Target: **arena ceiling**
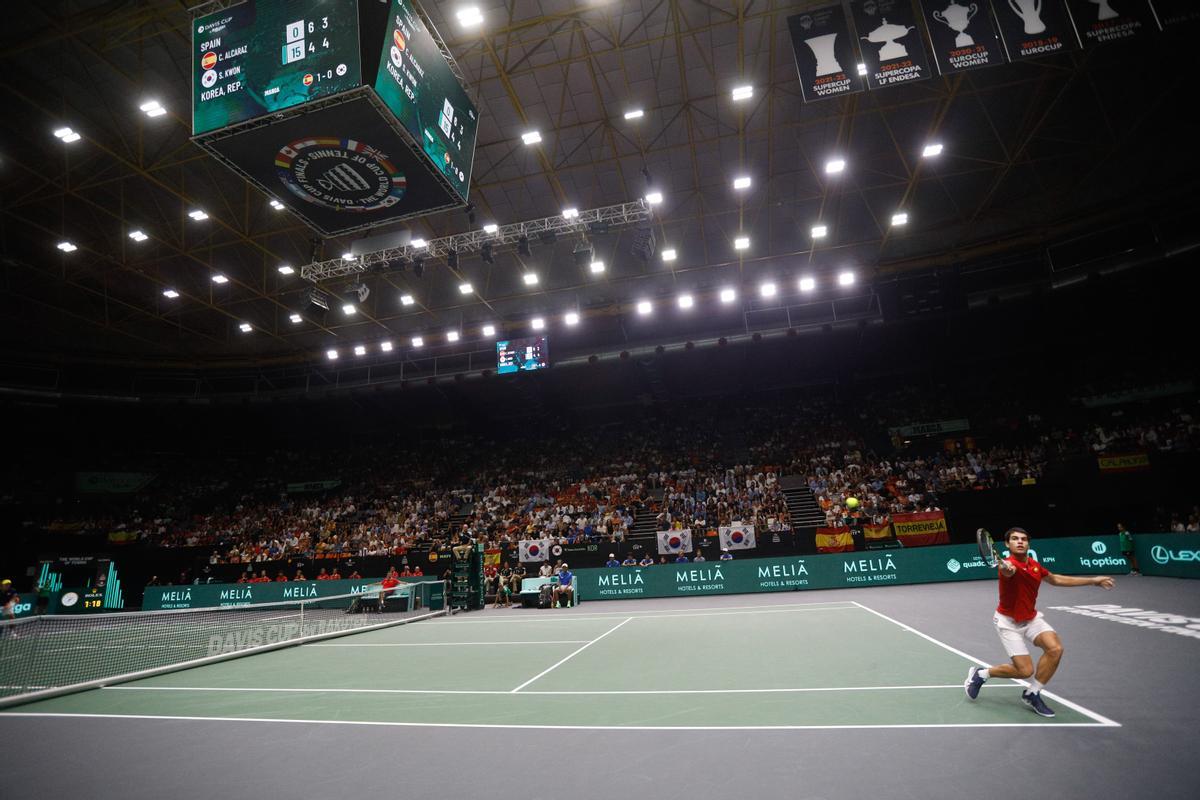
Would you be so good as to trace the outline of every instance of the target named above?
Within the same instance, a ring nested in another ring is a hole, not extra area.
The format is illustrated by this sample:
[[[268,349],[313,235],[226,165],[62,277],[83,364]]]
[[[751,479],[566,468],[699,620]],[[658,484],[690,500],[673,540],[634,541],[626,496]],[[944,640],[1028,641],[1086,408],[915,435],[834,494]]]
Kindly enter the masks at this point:
[[[480,121],[471,191],[477,223],[458,210],[416,221],[412,235],[431,239],[493,222],[503,224],[636,200],[653,187],[664,194],[653,220],[659,249],[675,249],[674,262],[631,256],[629,229],[592,238],[608,270],[598,277],[571,259],[572,240],[534,248],[531,257],[503,252],[491,266],[474,257],[429,265],[419,279],[409,270],[369,276],[370,296],[353,317],[305,311],[305,281],[277,270],[348,250],[350,239],[315,241],[313,232],[190,142],[190,13],[183,1],[67,0],[24,4],[0,36],[0,195],[3,271],[0,346],[7,360],[196,367],[318,364],[328,349],[397,341],[396,359],[473,354],[476,369],[490,358],[491,342],[479,332],[489,322],[508,335],[527,335],[532,317],[543,316],[560,352],[616,351],[625,347],[879,316],[878,286],[901,277],[989,264],[995,284],[1053,274],[1053,246],[1117,229],[1139,244],[1160,242],[1163,219],[1190,229],[1197,175],[1182,97],[1194,92],[1183,41],[1164,35],[1151,50],[1113,45],[804,104],[785,18],[822,2],[665,0],[477,2],[485,22],[467,31],[455,19],[456,2],[423,4],[463,71],[479,107]],[[802,274],[816,277],[817,292],[801,298],[794,284]],[[823,173],[831,156],[845,157],[848,169],[834,179]],[[138,109],[148,99],[158,100],[168,113],[152,119]],[[51,133],[66,124],[83,138],[66,145]],[[780,295],[763,299],[757,289],[767,279],[779,283]],[[839,288],[833,275],[854,269],[855,287]],[[730,91],[751,84],[754,97],[735,103]],[[633,311],[640,299],[657,303],[648,318]],[[579,326],[567,329],[561,319],[568,310],[581,314]],[[945,145],[937,159],[921,158],[932,141]],[[525,146],[521,133],[539,129],[541,144]],[[732,305],[718,302],[723,287],[740,292]],[[694,295],[690,312],[675,305],[681,293]],[[428,341],[419,354],[406,344],[416,334]],[[910,215],[903,229],[890,224],[898,209]],[[751,188],[735,192],[732,181],[749,175]],[[1129,247],[1107,241],[1092,256]],[[810,233],[818,222],[829,229],[819,242]],[[749,249],[733,249],[738,235],[750,237]],[[139,244],[127,236],[137,228],[150,237]],[[69,254],[55,248],[65,239],[79,247]],[[530,270],[541,278],[532,288],[521,279]],[[443,342],[449,330],[462,332],[458,344]],[[457,291],[464,279],[475,286],[469,297]],[[224,286],[211,283],[213,271],[230,278]],[[349,280],[324,287],[341,294]]]

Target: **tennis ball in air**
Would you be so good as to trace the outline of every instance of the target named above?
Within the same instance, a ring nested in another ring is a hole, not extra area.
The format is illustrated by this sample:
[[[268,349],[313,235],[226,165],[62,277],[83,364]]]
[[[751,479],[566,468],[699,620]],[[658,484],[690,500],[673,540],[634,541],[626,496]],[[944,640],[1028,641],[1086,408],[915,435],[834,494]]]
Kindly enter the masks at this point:
[[[852,510],[856,509],[859,505],[859,501],[856,497],[851,497],[846,500],[846,504],[848,509]]]

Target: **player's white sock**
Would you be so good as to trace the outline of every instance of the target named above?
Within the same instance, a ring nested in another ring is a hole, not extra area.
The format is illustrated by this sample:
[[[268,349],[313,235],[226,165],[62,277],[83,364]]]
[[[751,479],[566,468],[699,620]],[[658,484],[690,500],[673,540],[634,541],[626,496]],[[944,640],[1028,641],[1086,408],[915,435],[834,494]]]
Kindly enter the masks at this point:
[[[1036,680],[1032,680],[1030,684],[1029,692],[1032,694],[1037,694],[1041,692],[1044,687],[1042,683]]]
[[[981,669],[977,672],[977,676],[981,678],[982,680],[986,681],[990,678],[989,669],[985,668]]]

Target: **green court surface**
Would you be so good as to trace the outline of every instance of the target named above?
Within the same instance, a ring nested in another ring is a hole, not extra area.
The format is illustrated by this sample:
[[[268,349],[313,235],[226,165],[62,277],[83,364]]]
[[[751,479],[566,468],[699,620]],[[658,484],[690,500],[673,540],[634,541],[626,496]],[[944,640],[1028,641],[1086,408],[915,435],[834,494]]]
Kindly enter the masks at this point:
[[[1043,720],[1019,702],[1021,684],[996,678],[986,684],[977,702],[967,700],[961,687],[969,665],[980,662],[919,631],[852,601],[743,608],[588,613],[582,609],[439,618],[322,641],[15,707],[8,713],[218,719],[286,720],[295,722],[400,725],[686,729],[741,728],[1056,726],[1113,726],[1117,723],[1046,691],[1057,717]]]

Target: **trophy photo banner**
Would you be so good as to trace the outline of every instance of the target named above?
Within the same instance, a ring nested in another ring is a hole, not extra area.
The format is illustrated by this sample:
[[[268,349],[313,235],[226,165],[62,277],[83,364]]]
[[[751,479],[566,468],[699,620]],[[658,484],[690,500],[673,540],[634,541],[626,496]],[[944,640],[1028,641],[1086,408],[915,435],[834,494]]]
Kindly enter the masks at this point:
[[[1163,30],[1182,30],[1191,25],[1200,24],[1200,5],[1194,0],[1151,0],[1151,4],[1155,13],[1158,23]]]
[[[1086,48],[1107,42],[1127,40],[1148,35],[1159,30],[1158,22],[1147,0],[1068,0],[1068,5],[1079,39]]]
[[[991,0],[1002,41],[1010,61],[1062,52],[1077,48],[1078,40],[1062,0]]]
[[[787,18],[803,95],[806,102],[860,92],[863,88],[863,81],[857,70],[858,61],[853,44],[844,7],[838,4],[809,11]]]
[[[911,0],[851,0],[850,5],[870,89],[925,79],[930,76],[930,67],[922,35],[918,27]]]
[[[922,7],[930,37],[936,66],[942,75],[970,69],[999,65],[1007,62],[987,7],[986,0],[965,1],[949,0],[922,0]]]

